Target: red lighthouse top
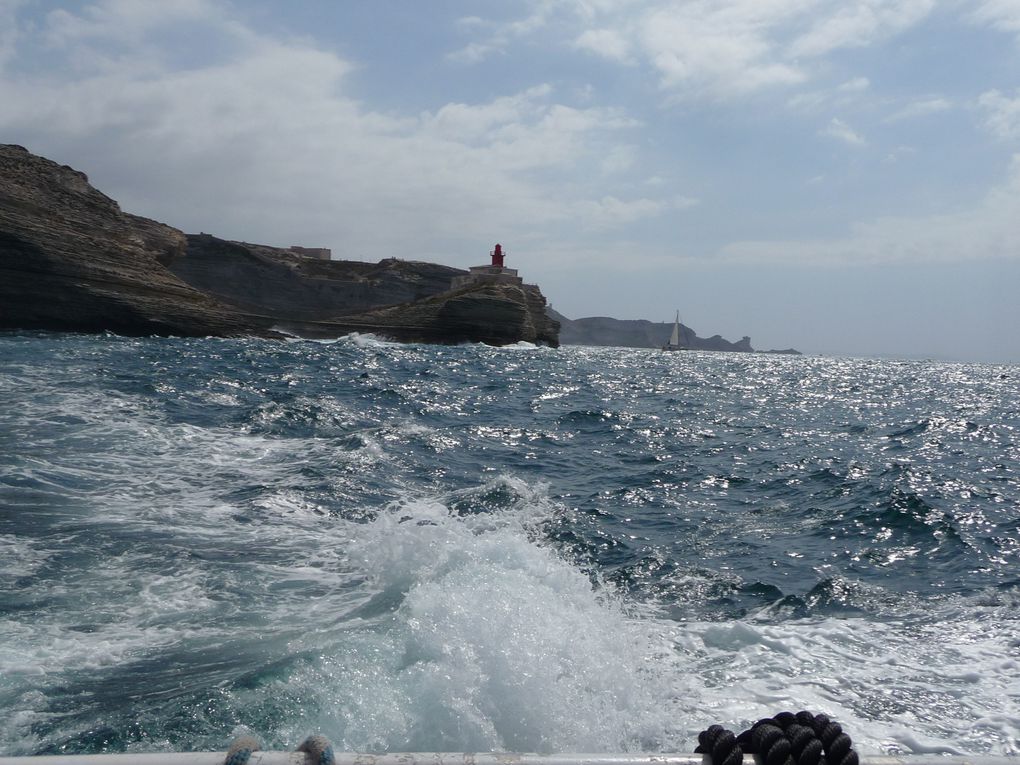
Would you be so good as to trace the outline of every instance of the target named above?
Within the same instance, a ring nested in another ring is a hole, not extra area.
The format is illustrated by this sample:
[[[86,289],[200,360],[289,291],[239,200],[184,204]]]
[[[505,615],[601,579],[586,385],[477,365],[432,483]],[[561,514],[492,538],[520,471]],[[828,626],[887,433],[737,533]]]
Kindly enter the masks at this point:
[[[500,244],[496,243],[494,250],[491,252],[492,266],[502,268],[504,265],[504,253]]]

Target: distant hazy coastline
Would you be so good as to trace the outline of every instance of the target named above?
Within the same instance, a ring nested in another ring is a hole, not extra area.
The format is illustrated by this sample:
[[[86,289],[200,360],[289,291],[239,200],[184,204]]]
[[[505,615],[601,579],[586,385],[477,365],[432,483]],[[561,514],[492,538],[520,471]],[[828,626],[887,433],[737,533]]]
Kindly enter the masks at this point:
[[[560,343],[570,345],[609,346],[643,348],[659,348],[665,344],[670,335],[672,323],[643,320],[625,320],[608,317],[590,317],[571,320],[549,307],[548,314],[560,324]],[[754,352],[749,335],[734,343],[717,335],[706,338],[699,337],[693,329],[681,323],[680,330],[681,345],[688,349],[749,353]],[[800,355],[799,351],[791,348],[783,350],[771,350],[766,352],[793,355]]]

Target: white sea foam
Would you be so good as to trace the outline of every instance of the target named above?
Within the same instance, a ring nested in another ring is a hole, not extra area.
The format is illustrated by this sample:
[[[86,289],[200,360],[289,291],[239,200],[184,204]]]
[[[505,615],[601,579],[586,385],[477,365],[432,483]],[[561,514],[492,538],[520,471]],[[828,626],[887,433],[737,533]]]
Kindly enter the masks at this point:
[[[267,515],[255,525],[220,528],[231,508],[216,517],[182,510],[165,523],[188,521],[194,537],[234,534],[238,552],[250,544],[293,553],[276,564],[240,564],[236,582],[213,579],[200,566],[168,574],[146,573],[143,561],[124,556],[93,572],[87,587],[114,599],[93,609],[85,632],[67,621],[6,622],[0,637],[0,677],[36,676],[116,667],[189,640],[215,644],[227,634],[217,620],[238,612],[233,591],[257,598],[267,625],[262,640],[292,654],[314,656],[279,685],[230,692],[240,718],[257,713],[269,692],[292,704],[273,736],[291,742],[314,730],[326,732],[340,748],[368,750],[530,750],[545,751],[692,750],[697,732],[715,721],[737,730],[783,709],[825,711],[843,724],[863,753],[975,752],[1017,754],[1020,724],[1014,687],[1020,665],[1006,636],[991,628],[993,612],[1016,605],[998,590],[982,598],[989,621],[957,621],[952,609],[924,628],[889,622],[828,618],[773,622],[768,612],[734,621],[675,623],[612,594],[542,541],[541,525],[560,511],[543,487],[501,475],[483,485],[427,501],[408,496],[367,523],[330,522],[295,489],[265,496],[256,503]],[[27,726],[45,707],[20,694],[5,725],[8,741],[27,742]],[[453,508],[497,492],[510,498],[503,510],[459,515]]]
[[[319,698],[317,724],[343,748],[405,750],[484,750],[593,751],[657,747],[669,730],[668,709],[673,690],[655,670],[657,648],[644,623],[630,616],[616,598],[594,589],[588,576],[561,558],[552,548],[536,542],[536,526],[552,510],[543,489],[500,477],[480,491],[491,491],[495,484],[508,483],[519,499],[503,512],[458,516],[443,502],[404,501],[355,531],[345,558],[351,569],[365,572],[378,604],[371,629],[346,634],[296,680],[309,689],[329,688],[330,699]]]
[[[388,340],[384,338],[371,333],[362,333],[354,332],[339,338],[339,340],[356,346],[360,348],[395,348],[402,347],[403,344]]]
[[[534,350],[539,348],[540,346],[530,342],[521,340],[515,343],[503,346],[500,348],[507,350]]]
[[[285,341],[289,343],[312,343],[320,345],[333,345],[340,341],[343,338],[307,338],[292,334],[288,335],[284,330],[274,327],[274,330],[286,335]]]
[[[16,577],[30,576],[46,563],[52,555],[49,551],[40,548],[39,544],[12,535],[0,534],[0,590],[6,589],[8,578],[12,580]]]
[[[372,616],[375,627],[331,644],[298,681],[310,688],[324,686],[342,690],[334,701],[319,699],[316,723],[349,749],[600,751],[639,749],[692,751],[698,731],[717,721],[737,730],[782,710],[826,712],[843,723],[862,753],[978,752],[1013,755],[1019,751],[1020,716],[1013,687],[1018,662],[1007,658],[1010,639],[979,624],[932,621],[928,627],[834,618],[769,623],[752,616],[739,621],[675,623],[624,603],[540,541],[538,526],[556,510],[541,489],[502,477],[476,491],[489,493],[500,483],[518,496],[503,512],[458,516],[449,509],[456,500],[400,503],[354,532],[345,557],[350,569],[366,572],[381,609]]]
[[[162,603],[148,605],[125,591],[123,601],[99,604],[94,608],[42,617],[32,622],[6,620],[0,623],[0,676],[8,683],[15,683],[18,678],[28,676],[58,676],[83,670],[92,670],[119,665],[156,648],[174,644],[195,633],[195,628],[171,619],[166,619],[167,613]]]
[[[862,753],[964,753],[1015,754],[1020,752],[1020,705],[1014,691],[1018,662],[1002,658],[1009,653],[1010,637],[990,630],[982,623],[934,620],[926,626],[858,619],[812,619],[784,621],[778,624],[757,623],[752,619],[714,623],[686,623],[679,641],[693,705],[685,709],[689,719],[698,721],[697,728],[719,720],[736,729],[782,710],[823,712],[840,721]]]

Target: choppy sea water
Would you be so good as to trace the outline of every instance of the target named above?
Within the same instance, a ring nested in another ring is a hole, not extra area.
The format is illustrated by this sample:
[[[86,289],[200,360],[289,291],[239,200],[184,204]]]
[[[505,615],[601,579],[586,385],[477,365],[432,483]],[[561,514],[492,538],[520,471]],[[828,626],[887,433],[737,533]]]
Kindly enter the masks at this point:
[[[841,722],[862,751],[1020,754],[1020,367],[581,348],[398,346],[359,336],[330,343],[10,335],[0,338],[0,754],[220,749],[238,732],[255,731],[270,748],[291,748],[310,732],[324,733],[339,749],[381,751],[692,751],[698,731],[715,721],[737,729],[782,709],[824,711]]]

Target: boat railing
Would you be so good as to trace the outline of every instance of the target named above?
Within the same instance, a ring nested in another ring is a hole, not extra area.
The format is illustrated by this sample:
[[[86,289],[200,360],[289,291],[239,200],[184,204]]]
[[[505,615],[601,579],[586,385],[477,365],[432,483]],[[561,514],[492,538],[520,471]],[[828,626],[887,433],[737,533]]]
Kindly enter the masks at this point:
[[[709,765],[709,759],[705,755],[674,753],[648,754],[577,753],[570,754],[411,752],[378,754],[346,752],[333,752],[334,765]],[[0,757],[0,765],[225,765],[227,752],[195,752],[76,754]],[[860,756],[860,765],[1020,765],[1020,757],[981,755],[905,754],[896,756]],[[245,765],[318,765],[311,756],[299,751],[254,751]],[[756,758],[756,765],[761,765],[760,759]]]

